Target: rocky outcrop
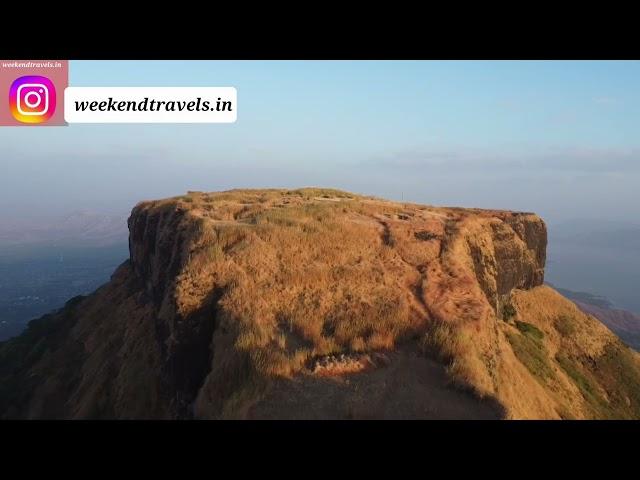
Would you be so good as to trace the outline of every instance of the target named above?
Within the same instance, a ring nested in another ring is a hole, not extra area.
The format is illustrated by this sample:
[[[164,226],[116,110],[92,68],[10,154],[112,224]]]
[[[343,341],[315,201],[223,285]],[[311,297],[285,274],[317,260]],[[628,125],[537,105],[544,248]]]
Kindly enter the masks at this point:
[[[498,214],[494,217],[480,221],[476,219],[470,220],[478,225],[467,227],[469,232],[465,237],[473,263],[477,278],[490,304],[499,312],[501,304],[507,300],[514,289],[528,289],[544,284],[544,269],[546,258],[547,233],[545,224],[538,216],[531,214]]]

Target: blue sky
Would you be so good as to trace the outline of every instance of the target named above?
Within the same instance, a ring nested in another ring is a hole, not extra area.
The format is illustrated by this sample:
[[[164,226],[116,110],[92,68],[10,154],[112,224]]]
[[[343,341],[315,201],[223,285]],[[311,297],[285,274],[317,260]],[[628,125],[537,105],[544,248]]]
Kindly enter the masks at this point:
[[[638,215],[640,175],[640,62],[439,62],[269,61],[224,62],[72,61],[70,67],[71,86],[235,86],[238,91],[238,122],[230,125],[75,125],[57,128],[1,127],[2,169],[0,183],[0,220],[23,216],[38,217],[84,208],[108,212],[126,212],[139,200],[180,194],[188,190],[211,190],[246,187],[322,185],[422,203],[529,210],[556,221],[571,218],[610,218],[635,222]]]

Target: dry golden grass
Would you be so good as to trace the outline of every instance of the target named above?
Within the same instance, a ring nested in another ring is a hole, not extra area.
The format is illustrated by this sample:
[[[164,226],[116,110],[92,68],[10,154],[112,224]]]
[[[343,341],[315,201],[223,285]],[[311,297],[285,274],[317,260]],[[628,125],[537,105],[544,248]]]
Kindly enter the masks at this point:
[[[550,288],[545,286],[528,291],[516,291],[513,299],[519,320],[514,326],[504,324],[503,328],[519,361],[529,370],[536,381],[546,386],[545,392],[546,402],[561,418],[640,418],[640,361],[638,354],[630,350],[601,323],[580,311],[575,305]],[[518,416],[532,417],[530,412]]]
[[[168,207],[184,210],[196,226],[187,248],[188,261],[183,265],[175,288],[178,310],[183,317],[198,309],[213,288],[222,288],[224,293],[218,304],[218,326],[233,333],[233,351],[236,358],[221,368],[245,368],[247,375],[290,377],[301,371],[312,358],[346,352],[364,352],[394,349],[398,344],[424,332],[428,317],[420,287],[424,274],[420,269],[438,258],[443,213],[427,207],[398,204],[327,189],[300,189],[296,190],[274,190],[236,191],[207,194],[197,192],[165,201],[142,204],[139,208],[152,210]],[[423,240],[416,239],[416,232],[422,232]],[[425,232],[434,234],[426,239]]]
[[[214,193],[193,192],[172,199],[138,204],[131,215],[131,261],[121,267],[108,285],[86,299],[41,322],[35,322],[25,336],[1,345],[0,377],[4,380],[0,402],[8,416],[113,417],[246,418],[280,384],[280,401],[296,394],[302,417],[323,394],[322,404],[332,403],[330,382],[341,383],[340,392],[361,386],[358,394],[341,396],[348,411],[356,397],[368,402],[372,387],[380,394],[372,412],[393,410],[402,396],[406,411],[393,414],[421,416],[430,402],[412,396],[438,393],[439,403],[459,402],[453,410],[436,404],[430,415],[443,411],[479,418],[640,418],[640,359],[599,322],[548,287],[540,286],[547,230],[536,215],[395,203],[329,189],[291,190],[242,190]],[[452,396],[447,380],[486,399]],[[48,378],[32,396],[30,378]],[[425,356],[444,364],[449,377],[442,378],[443,369]],[[278,401],[270,415],[282,414]],[[368,360],[387,357],[388,364]]]
[[[218,320],[223,328],[233,333],[233,356],[238,358],[219,368],[246,368],[246,377],[290,377],[303,370],[311,358],[341,353],[391,350],[412,339],[421,337],[428,353],[448,363],[450,373],[458,383],[473,386],[480,395],[493,393],[491,361],[486,355],[496,333],[486,326],[494,316],[473,272],[460,253],[464,232],[483,227],[472,222],[496,222],[496,216],[505,219],[509,212],[469,211],[390,202],[333,190],[316,188],[293,190],[246,190],[205,194],[198,192],[142,206],[153,210],[171,205],[186,212],[198,226],[188,248],[189,260],[184,266],[176,287],[178,308],[183,316],[197,309],[211,288],[223,288],[225,293],[218,303]]]
[[[522,263],[521,277],[511,279],[515,286],[529,281],[539,264],[540,248],[524,235],[532,229],[544,231],[543,222],[532,214],[450,208],[441,208],[393,202],[333,190],[312,188],[293,190],[239,190],[209,194],[197,192],[167,200],[142,204],[137,208],[153,215],[155,211],[181,211],[195,227],[189,233],[174,290],[177,311],[183,318],[200,309],[215,288],[223,293],[216,303],[213,368],[200,392],[198,404],[220,402],[225,416],[235,416],[257,398],[262,387],[272,378],[291,378],[306,370],[313,359],[330,355],[394,350],[405,344],[419,344],[426,354],[446,364],[453,382],[473,389],[478,395],[495,397],[505,406],[508,418],[551,418],[588,416],[594,410],[583,400],[579,383],[556,359],[557,353],[572,353],[578,346],[582,355],[601,355],[613,340],[610,332],[545,286],[525,292],[514,291],[510,300],[498,300],[514,261]],[[509,323],[502,320],[504,305],[509,304]],[[566,337],[574,339],[567,348]]]

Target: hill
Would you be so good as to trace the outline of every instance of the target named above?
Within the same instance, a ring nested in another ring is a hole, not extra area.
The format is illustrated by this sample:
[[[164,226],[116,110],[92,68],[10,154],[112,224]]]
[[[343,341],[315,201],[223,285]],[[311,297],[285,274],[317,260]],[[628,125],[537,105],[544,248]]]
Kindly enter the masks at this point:
[[[243,190],[213,193],[191,192],[185,196],[138,204],[129,216],[130,259],[118,268],[110,282],[89,296],[72,300],[62,309],[33,322],[24,334],[0,345],[0,415],[6,418],[640,418],[640,359],[611,332],[543,282],[547,235],[544,222],[533,213],[436,207],[393,202],[327,189],[293,190]]]
[[[575,302],[578,307],[584,312],[595,317],[599,320],[623,340],[628,345],[637,351],[640,350],[640,316],[632,312],[616,308],[607,298],[590,294],[585,292],[577,292],[565,289],[558,288],[557,291],[567,298]]]

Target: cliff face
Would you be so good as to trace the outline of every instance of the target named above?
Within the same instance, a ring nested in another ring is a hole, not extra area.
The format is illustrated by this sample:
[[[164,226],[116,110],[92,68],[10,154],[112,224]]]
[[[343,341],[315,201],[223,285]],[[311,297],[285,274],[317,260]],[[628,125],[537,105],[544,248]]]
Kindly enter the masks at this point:
[[[588,374],[588,359],[612,348],[636,371],[639,362],[607,330],[599,331],[592,318],[570,309],[571,304],[543,285],[546,242],[545,223],[535,214],[433,207],[395,203],[331,190],[303,189],[191,193],[184,197],[138,204],[129,218],[130,260],[118,269],[111,282],[90,296],[73,302],[60,312],[34,322],[23,336],[0,345],[0,377],[8,387],[0,393],[0,414],[8,417],[229,418],[543,418],[606,416],[634,416],[640,403],[633,389],[612,403],[617,385],[593,378],[599,404],[585,400],[575,373]],[[559,334],[555,324],[558,315],[569,316],[575,334]],[[573,341],[588,329],[587,344]]]

